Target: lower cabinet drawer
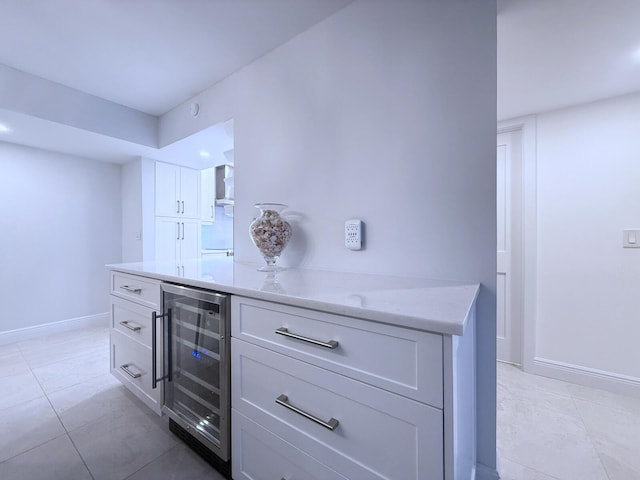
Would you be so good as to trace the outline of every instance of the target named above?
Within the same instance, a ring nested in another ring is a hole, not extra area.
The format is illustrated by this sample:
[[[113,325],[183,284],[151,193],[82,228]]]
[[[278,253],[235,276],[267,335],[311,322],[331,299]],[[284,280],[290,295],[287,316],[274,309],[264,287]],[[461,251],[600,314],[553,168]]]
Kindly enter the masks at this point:
[[[233,408],[284,440],[347,478],[366,479],[441,480],[443,476],[443,410],[386,391],[237,339],[232,339],[232,402]]]
[[[443,408],[443,339],[441,335],[381,324],[360,319],[257,300],[234,295],[232,299],[232,335],[237,338],[361,381],[439,408]]]
[[[111,274],[111,294],[125,298],[146,306],[153,309],[160,309],[161,297],[160,281],[135,275],[112,271]]]
[[[152,354],[151,349],[132,340],[120,332],[111,330],[111,373],[115,376],[134,394],[153,409],[157,413],[161,413],[161,383],[156,389],[152,389]],[[161,359],[156,359],[156,364],[161,368]]]
[[[113,295],[110,296],[111,314],[111,328],[148,347],[151,347],[152,316],[153,310],[127,300],[124,300]]]
[[[346,480],[345,478],[285,441],[269,432],[237,411],[232,410],[232,421],[233,429],[232,438],[233,442],[232,471],[234,480],[254,480],[271,479],[278,480],[283,479],[292,480],[296,479],[305,480]]]

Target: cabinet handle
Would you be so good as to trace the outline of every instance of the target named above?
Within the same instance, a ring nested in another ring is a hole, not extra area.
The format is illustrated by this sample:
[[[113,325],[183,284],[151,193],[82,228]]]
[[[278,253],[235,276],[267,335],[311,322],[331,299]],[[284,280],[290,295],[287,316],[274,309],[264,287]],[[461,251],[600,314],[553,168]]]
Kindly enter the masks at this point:
[[[181,201],[182,205],[182,212],[180,213],[184,214],[184,201]]]
[[[139,326],[133,326],[129,325],[129,321],[121,321],[120,324],[121,325],[130,330],[137,332],[141,330],[141,327]]]
[[[330,349],[334,349],[339,346],[339,342],[334,340],[330,340],[326,342],[307,337],[293,333],[289,332],[287,328],[283,327],[279,328],[275,330],[276,335],[277,334],[292,338],[310,343]]]
[[[177,208],[176,213],[179,214],[180,212],[180,202],[181,201],[177,200]]]
[[[123,285],[119,287],[128,292],[137,294],[141,294],[142,290],[143,289],[139,288],[131,287],[127,285]]]
[[[177,228],[177,235],[176,240],[180,240],[180,223],[178,222],[176,222]]]
[[[213,220],[214,216],[214,205],[211,205],[211,217]]]
[[[328,422],[318,418],[290,404],[286,395],[282,394],[274,401],[278,404],[283,406],[308,419],[313,421],[330,430],[333,431],[336,429],[339,424],[338,420],[334,418],[330,418]]]
[[[119,367],[122,370],[131,377],[135,379],[136,379],[142,376],[142,374],[140,373],[135,373],[128,369],[132,365],[130,364],[124,364]]]
[[[185,236],[185,225],[183,221],[182,224],[182,238],[180,239],[184,240]]]

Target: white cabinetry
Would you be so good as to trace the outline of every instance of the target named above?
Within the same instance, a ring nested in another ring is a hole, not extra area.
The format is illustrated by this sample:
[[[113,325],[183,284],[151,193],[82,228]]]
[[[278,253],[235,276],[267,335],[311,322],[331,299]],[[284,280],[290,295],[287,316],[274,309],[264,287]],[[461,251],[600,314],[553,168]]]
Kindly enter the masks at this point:
[[[169,217],[176,217],[198,219],[200,214],[200,171],[160,162],[156,162],[155,184],[156,216]]]
[[[458,480],[471,478],[474,460],[473,427],[473,338],[460,342],[447,335],[436,334],[247,298],[234,296],[232,300],[232,341],[233,471],[235,480],[256,478],[250,473],[255,467],[258,455],[265,471],[273,472],[273,478],[287,478],[301,468],[303,478],[337,478]],[[276,453],[271,459],[261,454],[261,444],[268,444]],[[470,371],[467,376],[457,372]]]
[[[176,270],[178,276],[192,275],[198,273],[190,270],[197,268],[195,264],[189,261],[200,258],[199,237],[200,224],[198,220],[173,217],[156,217],[156,259],[161,262],[172,263]]]
[[[173,264],[179,277],[193,272],[187,270],[197,268],[187,261],[199,258],[200,244],[199,224],[200,218],[200,171],[160,162],[156,162],[155,183],[156,213],[155,244],[155,259],[160,262]]]
[[[200,210],[201,214],[200,217],[203,222],[211,222],[215,221],[216,184],[215,177],[215,167],[210,167],[212,168],[205,169],[200,172],[201,180],[201,201]]]
[[[110,308],[110,371],[117,378],[133,393],[157,413],[161,414],[162,396],[162,388],[152,388],[152,362],[156,361],[156,372],[162,372],[162,329],[158,328],[156,335],[156,345],[160,346],[156,352],[152,352],[152,322],[153,312],[160,309],[161,297],[160,284],[157,280],[111,271]]]

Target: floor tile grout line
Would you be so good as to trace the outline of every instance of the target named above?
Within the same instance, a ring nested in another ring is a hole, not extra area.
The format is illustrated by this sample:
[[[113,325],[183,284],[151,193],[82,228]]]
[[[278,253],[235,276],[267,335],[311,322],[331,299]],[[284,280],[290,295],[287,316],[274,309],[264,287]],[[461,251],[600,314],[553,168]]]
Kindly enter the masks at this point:
[[[507,460],[512,463],[522,466],[535,472],[538,473],[542,474],[552,479],[553,480],[561,480],[560,478],[533,467],[531,467],[522,463],[509,458],[501,454],[501,458]]]
[[[37,445],[35,445],[11,457],[4,460],[0,461],[0,464],[7,462],[18,457],[22,455],[30,452],[36,449],[41,447],[46,444],[54,440],[56,440],[64,436],[68,436],[65,431],[65,433],[61,433],[61,434],[47,440]]]
[[[571,398],[581,423],[584,426],[587,437],[598,457],[598,459],[608,480],[612,480],[610,475],[602,458],[601,453],[594,441],[591,434],[590,430],[587,425],[579,409],[575,399],[572,394]],[[596,405],[600,405],[594,402],[587,402]],[[583,401],[585,400],[577,399]]]
[[[61,391],[65,389],[58,390],[47,393],[36,375],[33,371],[33,368],[29,365],[30,372],[35,379],[42,391],[44,395],[65,432],[66,436],[70,441],[82,462],[90,476],[92,480],[96,480],[89,467],[70,434],[70,432],[62,420],[49,397],[49,395]],[[147,463],[134,472],[121,480],[125,480],[136,474],[136,473],[155,461],[167,452],[179,445],[175,445],[152,459]],[[75,384],[64,388],[69,388],[76,386],[103,375],[101,374],[85,380],[86,381]],[[56,361],[51,363],[57,363]],[[55,438],[61,437],[61,435]]]
[[[86,469],[90,476],[92,480],[96,480],[94,476],[81,453],[77,447],[71,436],[69,431],[60,417],[51,400],[48,393],[47,393],[37,377],[29,366],[31,372],[35,379],[38,384],[42,390],[44,395],[57,418],[65,433]]]
[[[42,396],[31,400],[34,400],[42,398],[46,398],[53,411],[61,425],[65,433],[56,436],[34,446],[0,462],[0,464],[15,458],[19,456],[29,452],[37,448],[41,447],[47,443],[54,440],[66,435],[70,439],[67,431],[50,401],[46,393],[39,380],[33,371],[31,367],[26,359],[18,342],[13,343],[17,347],[23,359],[27,365],[30,374],[36,382],[42,393]]]
[[[608,472],[605,466],[600,453],[593,441],[585,422],[577,407],[576,400],[568,387],[571,382],[567,382],[560,380],[556,380],[566,388],[567,395],[562,395],[558,393],[541,386],[537,386],[531,387],[543,391],[547,394],[563,399],[570,400],[577,417],[584,428],[586,437],[596,454],[607,480],[611,480]],[[514,461],[516,463],[532,469],[549,476],[555,479],[556,477],[546,472],[527,465],[520,462]],[[513,367],[517,369],[524,375],[531,375],[521,370],[516,366]],[[508,456],[504,456],[504,452],[501,452],[502,456],[508,460],[514,462]]]

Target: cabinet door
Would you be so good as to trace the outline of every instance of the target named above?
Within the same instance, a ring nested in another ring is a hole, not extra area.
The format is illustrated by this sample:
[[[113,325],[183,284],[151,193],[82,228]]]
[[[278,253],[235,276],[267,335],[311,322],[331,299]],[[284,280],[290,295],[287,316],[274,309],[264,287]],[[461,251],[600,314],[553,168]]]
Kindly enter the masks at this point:
[[[181,236],[181,223],[175,218],[156,218],[156,262],[171,263],[177,265],[177,261],[179,257],[179,244]]]
[[[200,215],[200,172],[196,170],[185,168],[180,168],[180,213],[182,217],[189,218],[198,219]]]
[[[180,168],[174,165],[164,163],[160,162],[156,162],[155,169],[155,194],[156,216],[162,216],[166,217],[179,215],[181,204],[180,206],[178,195],[180,172]]]
[[[183,264],[187,261],[199,259],[200,258],[199,237],[200,224],[198,220],[181,219],[180,254],[180,259]]]
[[[203,222],[211,222],[215,221],[215,169],[211,167],[200,172],[201,180],[201,187],[200,196],[201,200],[200,217]]]
[[[182,275],[190,276],[197,275],[198,264],[195,260],[200,258],[199,234],[200,226],[198,220],[181,219],[180,226],[181,226],[180,247],[180,262]]]

